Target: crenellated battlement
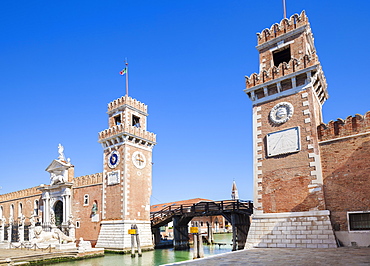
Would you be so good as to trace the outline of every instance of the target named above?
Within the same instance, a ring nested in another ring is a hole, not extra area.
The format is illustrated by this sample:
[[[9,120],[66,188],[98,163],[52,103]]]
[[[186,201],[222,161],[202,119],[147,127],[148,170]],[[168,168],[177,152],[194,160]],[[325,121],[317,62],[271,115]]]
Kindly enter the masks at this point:
[[[305,11],[302,11],[300,15],[296,14],[292,15],[288,20],[288,18],[284,18],[280,23],[276,23],[272,25],[270,29],[266,28],[261,33],[257,33],[258,46],[259,45],[260,45],[275,38],[294,30],[302,26],[309,24],[308,19],[305,13]]]
[[[153,133],[134,126],[130,126],[125,124],[121,124],[112,127],[103,131],[99,132],[99,142],[101,142],[108,138],[109,138],[122,133],[124,136],[125,132],[128,135],[134,135],[144,139],[152,142],[156,142],[156,134]]]
[[[94,173],[96,174],[87,175],[74,178],[73,183],[74,183],[73,187],[78,187],[82,186],[98,184],[103,182],[103,174],[101,173]]]
[[[126,95],[113,101],[108,104],[108,113],[114,110],[115,109],[120,107],[124,105],[128,105],[133,107],[145,113],[147,113],[147,105],[146,105],[135,99],[130,97]]]
[[[293,73],[315,65],[320,63],[316,54],[307,55],[307,54],[298,59],[292,58],[288,63],[282,62],[278,67],[274,66],[266,70],[264,70],[258,74],[254,73],[249,76],[245,76],[246,80],[246,88],[248,89],[262,84],[275,79],[280,78]]]
[[[369,132],[370,134],[370,110],[364,116],[357,114],[353,117],[349,116],[344,120],[339,118],[335,121],[331,121],[328,123],[319,125],[317,129],[318,131],[318,136],[320,141],[326,141],[349,136]]]
[[[33,187],[31,188],[30,188],[13,192],[1,195],[0,196],[0,202],[12,200],[18,199],[26,197],[41,195],[42,194],[37,188],[39,187]]]

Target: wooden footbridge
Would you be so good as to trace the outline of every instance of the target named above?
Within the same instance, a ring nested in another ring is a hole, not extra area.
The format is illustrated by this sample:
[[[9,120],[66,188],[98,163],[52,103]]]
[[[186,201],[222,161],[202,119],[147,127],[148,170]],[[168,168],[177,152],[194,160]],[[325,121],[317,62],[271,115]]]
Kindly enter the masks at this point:
[[[173,221],[174,235],[174,248],[178,250],[189,248],[189,241],[188,224],[194,217],[205,216],[217,216],[221,215],[232,225],[233,237],[233,250],[243,249],[245,244],[250,224],[250,216],[253,212],[253,204],[251,201],[233,200],[226,200],[222,201],[204,201],[189,205],[172,205],[155,212],[151,212],[151,221],[152,231],[155,237],[155,243],[159,243],[160,239],[160,232],[159,228]]]

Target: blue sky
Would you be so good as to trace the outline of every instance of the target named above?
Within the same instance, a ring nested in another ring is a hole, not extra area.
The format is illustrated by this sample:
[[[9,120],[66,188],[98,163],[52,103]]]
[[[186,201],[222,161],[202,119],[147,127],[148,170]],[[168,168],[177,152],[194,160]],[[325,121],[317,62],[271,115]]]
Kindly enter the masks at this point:
[[[101,1],[22,1],[1,1],[0,6],[0,119],[1,123],[0,138],[0,194],[49,183],[49,174],[43,170],[58,156],[57,147],[60,142],[65,148],[65,154],[75,166],[75,177],[102,171],[102,148],[97,141],[98,132],[107,128],[107,103],[125,94],[124,78],[117,73],[124,67],[124,57],[128,58],[130,65],[130,96],[149,105],[148,130],[157,134],[157,145],[153,151],[153,204],[198,197],[220,200],[230,198],[232,180],[236,181],[241,199],[252,199],[252,166],[251,103],[243,91],[245,82],[244,77],[258,71],[258,54],[256,48],[256,33],[282,19],[282,0],[266,1],[219,0]],[[330,98],[323,106],[324,122],[357,114],[364,114],[369,110],[370,89],[367,81],[370,57],[368,51],[370,21],[368,13],[370,1],[291,1],[287,0],[287,16],[306,10],[314,34],[316,48],[328,82]]]

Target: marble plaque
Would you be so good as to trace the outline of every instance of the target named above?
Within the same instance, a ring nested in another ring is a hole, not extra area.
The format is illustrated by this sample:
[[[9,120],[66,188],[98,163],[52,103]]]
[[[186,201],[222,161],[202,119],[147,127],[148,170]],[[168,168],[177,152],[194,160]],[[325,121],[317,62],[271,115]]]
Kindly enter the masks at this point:
[[[120,172],[118,171],[111,171],[113,172],[108,172],[107,175],[107,184],[110,185],[114,185],[119,183],[120,177]]]
[[[269,157],[278,155],[291,153],[296,152],[300,150],[300,132],[299,127],[295,127],[293,128],[292,128],[267,134],[267,154]]]

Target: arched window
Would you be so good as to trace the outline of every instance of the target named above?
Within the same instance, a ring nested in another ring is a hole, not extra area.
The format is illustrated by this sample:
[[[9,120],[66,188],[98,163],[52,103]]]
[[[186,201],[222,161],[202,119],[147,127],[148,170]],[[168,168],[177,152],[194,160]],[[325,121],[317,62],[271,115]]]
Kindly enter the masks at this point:
[[[0,220],[3,216],[3,206],[0,206]]]
[[[22,217],[23,208],[23,204],[21,203],[19,203],[18,208],[18,217]]]
[[[89,205],[89,196],[90,195],[86,194],[84,196],[84,204],[82,205],[86,206]]]
[[[14,217],[14,206],[15,205],[11,204],[10,209],[10,217]]]

